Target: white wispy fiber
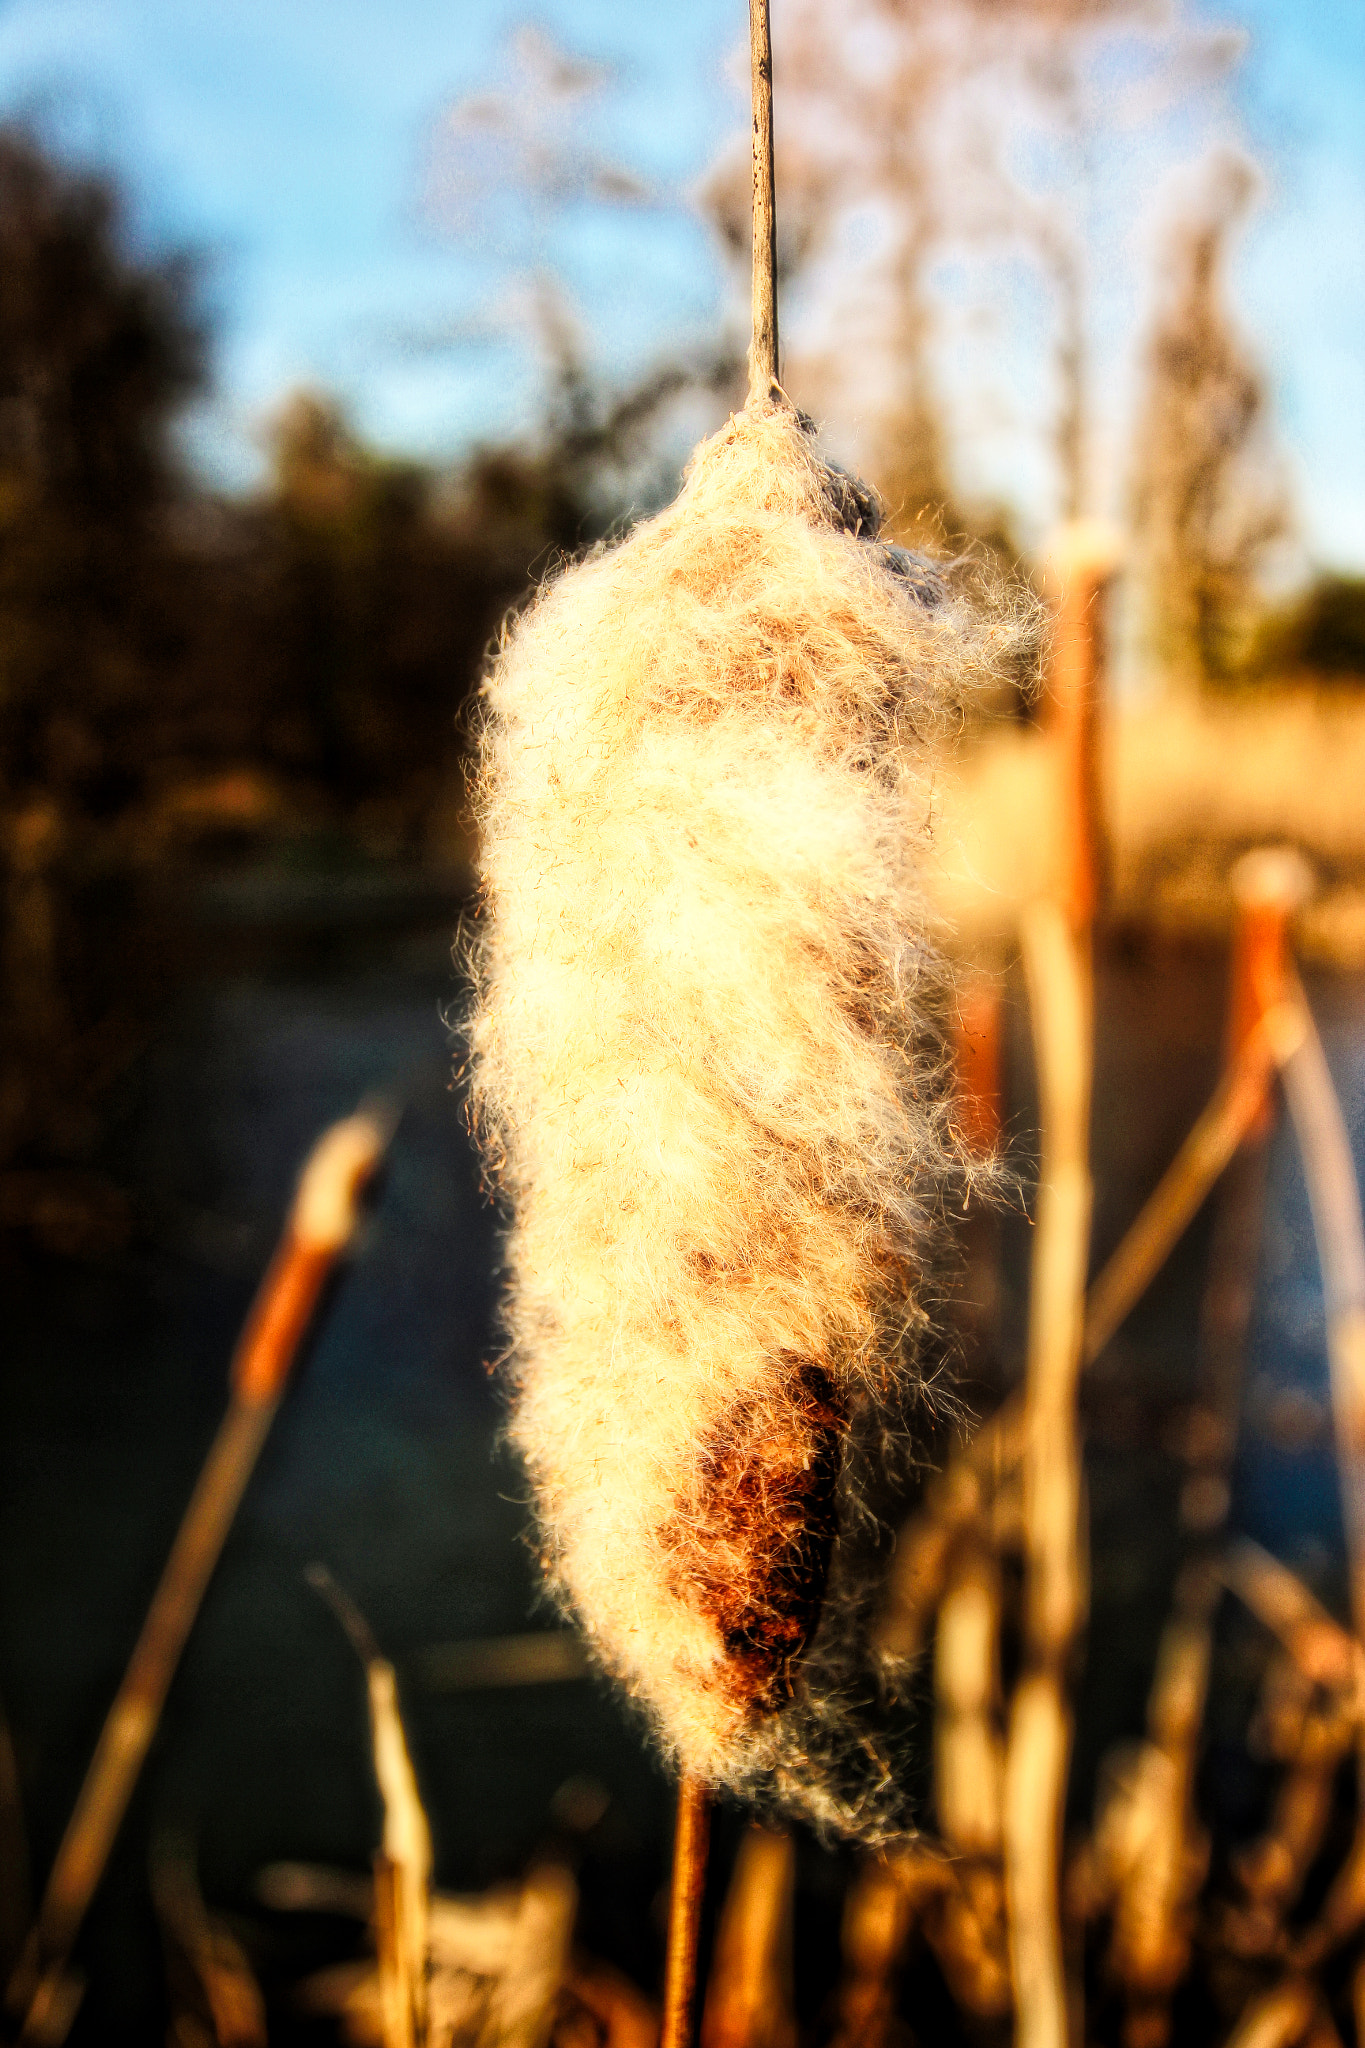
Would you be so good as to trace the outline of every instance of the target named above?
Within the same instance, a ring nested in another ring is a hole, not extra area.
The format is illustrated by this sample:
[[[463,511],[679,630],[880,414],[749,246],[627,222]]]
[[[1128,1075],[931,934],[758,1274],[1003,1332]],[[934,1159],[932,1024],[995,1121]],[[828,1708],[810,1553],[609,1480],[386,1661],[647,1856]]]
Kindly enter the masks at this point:
[[[474,1124],[510,1211],[505,1312],[512,1437],[530,1474],[546,1570],[601,1661],[646,1708],[668,1753],[715,1786],[771,1783],[787,1801],[834,1813],[823,1776],[838,1744],[828,1728],[808,1740],[813,1706],[800,1659],[817,1623],[841,1501],[840,1466],[869,1406],[895,1408],[906,1390],[924,1307],[918,1279],[946,1182],[961,1169],[926,1028],[936,979],[918,877],[931,811],[927,750],[976,676],[1006,658],[1009,626],[985,627],[930,569],[875,540],[875,510],[863,489],[820,461],[805,421],[778,407],[737,417],[696,452],[674,505],[550,583],[509,632],[485,683],[478,800],[484,906],[474,944],[475,1001],[469,1021]]]

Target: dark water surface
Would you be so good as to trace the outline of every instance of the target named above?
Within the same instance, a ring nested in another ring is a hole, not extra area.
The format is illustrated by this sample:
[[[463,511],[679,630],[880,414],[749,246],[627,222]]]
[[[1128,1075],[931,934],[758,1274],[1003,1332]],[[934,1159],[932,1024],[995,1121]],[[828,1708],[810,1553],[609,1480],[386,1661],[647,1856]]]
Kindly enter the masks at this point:
[[[371,1225],[289,1393],[210,1591],[80,1951],[91,1985],[73,2040],[156,2040],[163,2029],[161,1953],[146,1889],[149,1837],[167,1822],[192,1830],[211,1902],[249,1908],[254,1873],[275,1858],[367,1867],[379,1830],[362,1679],[354,1654],[303,1574],[320,1559],[355,1599],[396,1667],[445,1887],[469,1890],[518,1873],[550,1828],[557,1789],[590,1778],[611,1800],[586,1853],[582,1934],[588,1945],[645,1977],[658,1966],[656,1900],[666,1861],[670,1797],[633,1721],[596,1682],[444,1694],[423,1681],[421,1653],[438,1644],[556,1625],[538,1604],[516,1469],[498,1447],[499,1403],[486,1371],[494,1340],[496,1233],[453,1095],[444,1011],[458,996],[446,915],[322,944],[238,943],[187,992],[130,1091],[111,1164],[135,1192],[140,1223],[130,1250],[97,1262],[13,1255],[7,1275],[0,1459],[0,1686],[19,1754],[36,1873],[46,1870],[224,1400],[228,1357],[308,1149],[321,1128],[376,1088],[397,1089],[406,1107]],[[1075,1814],[1084,1817],[1102,1749],[1141,1728],[1154,1651],[1177,1561],[1174,1417],[1193,1390],[1193,1349],[1209,1225],[1203,1217],[1096,1371],[1087,1399],[1094,1608],[1079,1706]],[[1342,1535],[1329,1437],[1323,1316],[1302,1175],[1284,1129],[1275,1138],[1234,1523],[1280,1552],[1340,1607]],[[1212,953],[1137,948],[1105,959],[1098,988],[1096,1261],[1110,1250],[1214,1084],[1221,1035],[1224,959]],[[1360,1162],[1365,1163],[1365,981],[1334,977],[1311,988]],[[802,1871],[800,1969],[809,2010],[826,1994],[833,1960],[841,1866],[810,1849]],[[1017,1370],[1028,1226],[1005,1224],[1005,1371]],[[1009,1078],[1017,1150],[1027,1156],[1032,1116],[1023,1003],[1011,998]],[[255,1916],[266,1971],[299,1961],[299,1932]],[[312,1928],[317,1957],[339,1936]],[[721,1866],[735,1823],[720,1827]]]

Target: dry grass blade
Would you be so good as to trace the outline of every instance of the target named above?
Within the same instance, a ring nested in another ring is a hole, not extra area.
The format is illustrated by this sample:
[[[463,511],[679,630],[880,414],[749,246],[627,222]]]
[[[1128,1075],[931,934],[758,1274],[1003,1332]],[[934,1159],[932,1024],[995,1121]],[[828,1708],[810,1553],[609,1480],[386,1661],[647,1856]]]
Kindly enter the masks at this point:
[[[372,1659],[367,1672],[374,1766],[385,1810],[380,1862],[393,1873],[393,1896],[396,1908],[391,1970],[381,1973],[387,1980],[386,2004],[392,2007],[396,2022],[420,2041],[425,2033],[428,1908],[432,1863],[431,1839],[427,1818],[419,1796],[398,1705],[395,1673],[387,1660]],[[376,1864],[376,1897],[380,1889]]]
[[[1296,1977],[1279,1984],[1251,2003],[1226,2043],[1226,2048],[1326,2048],[1338,2039],[1315,1985]]]
[[[265,2048],[267,2036],[265,2002],[244,1950],[226,1926],[208,1911],[201,1893],[191,1846],[182,1836],[162,1835],[153,1845],[151,1868],[152,1899],[170,1952],[173,2014],[168,2048]]]
[[[322,1565],[309,1566],[306,1578],[336,1614],[365,1667],[374,1771],[383,1806],[382,1840],[374,1863],[373,1923],[377,1955],[384,2048],[421,2048],[426,2039],[432,1847],[429,1826],[417,1786],[399,1706],[394,1666],[379,1654],[372,1633],[355,1604]]]
[[[505,1968],[493,1995],[489,2015],[478,2038],[478,2048],[547,2048],[554,2022],[556,2002],[567,1972],[578,1893],[571,1873],[561,1864],[547,1863],[531,1871],[521,1891]]]
[[[1089,960],[1056,905],[1040,904],[1027,915],[1023,935],[1033,1019],[1042,1119],[1042,1165],[1032,1268],[1024,1443],[1025,1586],[1024,1671],[1013,1699],[1006,1764],[1004,1811],[1005,1868],[1019,2048],[1063,2048],[1067,2040],[1067,2002],[1060,1926],[1059,1879],[1062,1815],[1070,1742],[1067,1667],[1085,1601],[1080,1539],[1081,1481],[1076,1399],[1081,1364],[1091,1196],[1088,1160],[1091,1060],[1091,1004]]]
[[[980,1524],[1018,1462],[1022,1449],[1022,1413],[1019,1401],[1011,1399],[952,1457],[945,1469],[930,1482],[923,1507],[907,1520],[898,1534],[874,1641],[876,1652],[891,1665],[912,1660],[921,1651],[950,1573],[956,1544],[967,1531]]]
[[[1365,1701],[1365,1648],[1329,1615],[1296,1574],[1251,1539],[1241,1538],[1228,1547],[1219,1566],[1225,1584],[1280,1641],[1309,1682],[1326,1687],[1346,1698],[1358,1717]]]
[[[1349,1703],[1315,1685],[1292,1659],[1281,1654],[1269,1668],[1252,1736],[1257,1752],[1285,1766],[1265,1834],[1235,1851],[1231,1867],[1244,1896],[1225,1910],[1219,1932],[1223,1946],[1240,1957],[1282,1957],[1294,1946],[1284,1925],[1318,1853],[1332,1813],[1338,1767],[1353,1745],[1357,1728]]]
[[[1204,1562],[1187,1565],[1177,1586],[1175,1609],[1163,1632],[1149,1701],[1147,1738],[1113,1778],[1096,1833],[1096,1859],[1112,1892],[1111,1962],[1127,1996],[1126,2039],[1156,2044],[1168,2037],[1168,2001],[1189,1963],[1195,1901],[1208,1867],[1208,1845],[1194,1817],[1194,1776],[1211,1660],[1213,1614],[1221,1588],[1217,1576]]]
[[[1075,930],[1090,926],[1105,889],[1107,861],[1099,773],[1099,703],[1104,659],[1103,594],[1118,564],[1118,535],[1097,522],[1074,519],[1060,529],[1049,546],[1049,578],[1058,596],[1046,711],[1057,776],[1052,890]]]
[[[792,1988],[792,1916],[795,1874],[795,1846],[790,1833],[750,1825],[741,1841],[717,1934],[701,2032],[701,2048],[795,2048],[797,2038]]]

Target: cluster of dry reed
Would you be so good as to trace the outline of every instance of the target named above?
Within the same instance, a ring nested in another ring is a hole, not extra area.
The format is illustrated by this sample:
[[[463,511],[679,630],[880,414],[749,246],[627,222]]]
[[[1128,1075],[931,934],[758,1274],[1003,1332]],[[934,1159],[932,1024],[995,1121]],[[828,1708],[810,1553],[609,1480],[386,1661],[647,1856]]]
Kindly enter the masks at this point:
[[[931,1656],[934,1703],[932,1817],[919,1841],[866,1861],[845,1899],[843,1978],[828,2039],[842,2048],[885,2048],[917,2038],[898,2014],[898,1982],[917,1953],[930,1952],[962,2020],[963,2038],[1062,2048],[1116,2038],[1127,2048],[1158,2048],[1179,2035],[1180,1996],[1197,1980],[1202,2025],[1231,2048],[1328,2048],[1365,2028],[1365,1817],[1318,1904],[1337,1783],[1365,1734],[1365,1472],[1365,1230],[1347,1130],[1290,950],[1290,923],[1308,891],[1305,863],[1285,848],[1251,854],[1238,863],[1226,1064],[1214,1095],[1115,1253],[1087,1292],[1090,1225],[1091,927],[1103,878],[1095,776],[1098,618],[1106,565],[1073,555],[1059,611],[1047,741],[1054,793],[1049,892],[1026,912],[1020,933],[1032,1017],[1042,1136],[1024,1385],[948,1462],[899,1536],[878,1634],[888,1684]],[[1090,1832],[1063,1837],[1077,1667],[1087,1603],[1087,1543],[1080,1432],[1079,1384],[1214,1189],[1218,1205],[1202,1316],[1199,1395],[1186,1436],[1178,1579],[1150,1685],[1145,1740],[1108,1758]],[[1304,1162],[1326,1300],[1333,1417],[1350,1564],[1353,1631],[1338,1624],[1287,1566],[1226,1528],[1270,1129],[1282,1095]],[[791,1838],[755,1829],[739,1856],[721,1922],[701,2030],[702,2048],[785,2048],[799,2039],[791,1992]],[[1265,1833],[1218,1869],[1195,1796],[1220,1601],[1240,1601],[1275,1643],[1253,1739],[1279,1771]],[[992,982],[963,1001],[974,1041],[962,1066],[970,1124],[987,1143],[1000,1128],[989,1078]]]

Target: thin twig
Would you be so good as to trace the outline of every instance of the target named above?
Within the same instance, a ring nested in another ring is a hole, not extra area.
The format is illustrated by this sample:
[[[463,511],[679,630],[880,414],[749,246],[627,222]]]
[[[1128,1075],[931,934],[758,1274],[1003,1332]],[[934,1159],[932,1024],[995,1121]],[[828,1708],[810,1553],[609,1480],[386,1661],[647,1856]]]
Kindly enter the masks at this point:
[[[753,178],[752,335],[748,405],[754,411],[768,404],[778,392],[778,354],[776,234],[772,69],[769,0],[750,0]]]

